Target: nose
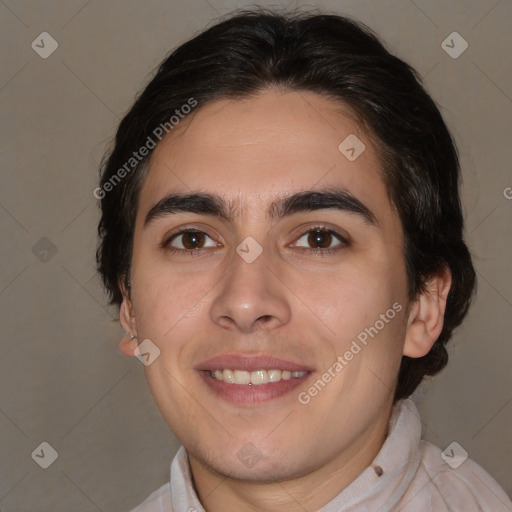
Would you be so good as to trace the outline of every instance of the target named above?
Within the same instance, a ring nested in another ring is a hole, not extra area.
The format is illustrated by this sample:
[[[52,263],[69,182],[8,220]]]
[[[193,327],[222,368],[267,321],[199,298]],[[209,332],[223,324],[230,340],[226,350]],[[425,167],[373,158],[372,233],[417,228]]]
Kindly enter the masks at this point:
[[[264,252],[254,261],[249,263],[237,254],[233,255],[229,273],[224,277],[216,288],[216,295],[211,304],[211,318],[213,322],[225,329],[248,333],[258,330],[271,330],[288,323],[291,317],[290,299],[288,289],[269,266],[269,259]]]

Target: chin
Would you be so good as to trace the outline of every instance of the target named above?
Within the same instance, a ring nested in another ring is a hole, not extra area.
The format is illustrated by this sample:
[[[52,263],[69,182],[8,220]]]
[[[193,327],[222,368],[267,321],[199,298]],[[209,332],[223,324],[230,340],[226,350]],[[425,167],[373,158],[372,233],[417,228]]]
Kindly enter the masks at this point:
[[[200,457],[194,452],[195,457],[204,465],[210,468],[213,472],[236,481],[254,482],[261,483],[272,483],[294,479],[298,478],[307,474],[316,469],[311,466],[311,461],[304,461],[302,466],[300,461],[290,459],[283,454],[277,454],[275,451],[269,450],[269,455],[254,451],[251,447],[245,446],[246,450],[234,451],[228,454],[225,451],[218,455],[210,452],[208,458]]]

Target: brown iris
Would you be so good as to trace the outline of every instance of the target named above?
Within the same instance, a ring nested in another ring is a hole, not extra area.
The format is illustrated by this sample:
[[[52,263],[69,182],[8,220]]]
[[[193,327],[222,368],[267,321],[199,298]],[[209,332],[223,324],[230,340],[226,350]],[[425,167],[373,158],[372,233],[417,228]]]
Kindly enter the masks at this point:
[[[308,239],[308,243],[314,246],[319,246],[319,248],[327,248],[331,245],[332,241],[332,235],[330,232],[323,230],[312,230],[309,234]]]
[[[202,246],[204,243],[205,234],[201,232],[189,231],[181,235],[182,239],[182,243],[185,248],[190,250],[193,249],[199,249],[198,245]]]

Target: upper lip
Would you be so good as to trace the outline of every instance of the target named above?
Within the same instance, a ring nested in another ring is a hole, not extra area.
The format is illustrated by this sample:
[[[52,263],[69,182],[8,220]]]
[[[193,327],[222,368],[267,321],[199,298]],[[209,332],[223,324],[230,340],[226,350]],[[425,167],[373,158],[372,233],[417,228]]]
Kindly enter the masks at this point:
[[[313,371],[313,367],[299,363],[274,357],[266,354],[258,355],[228,354],[220,354],[200,362],[195,366],[195,370],[212,371],[220,369],[233,369],[249,371],[276,369],[292,371]]]

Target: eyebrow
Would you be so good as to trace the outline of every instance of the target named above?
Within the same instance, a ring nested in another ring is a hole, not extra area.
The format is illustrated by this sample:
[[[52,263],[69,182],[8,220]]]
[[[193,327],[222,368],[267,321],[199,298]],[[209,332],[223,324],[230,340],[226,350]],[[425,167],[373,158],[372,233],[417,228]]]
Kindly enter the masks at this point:
[[[357,215],[367,224],[379,227],[379,223],[372,211],[357,198],[344,189],[334,187],[315,191],[311,190],[298,192],[289,196],[281,197],[272,202],[267,215],[274,221],[298,213],[329,209],[347,212]],[[192,193],[172,193],[162,198],[150,209],[145,218],[144,227],[148,226],[154,220],[174,214],[185,212],[213,216],[232,223],[237,215],[237,207],[232,203],[228,203],[220,196],[202,192],[194,192]]]

